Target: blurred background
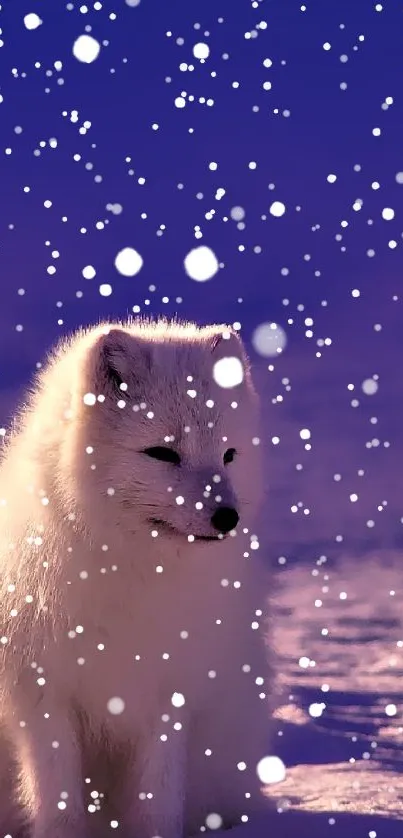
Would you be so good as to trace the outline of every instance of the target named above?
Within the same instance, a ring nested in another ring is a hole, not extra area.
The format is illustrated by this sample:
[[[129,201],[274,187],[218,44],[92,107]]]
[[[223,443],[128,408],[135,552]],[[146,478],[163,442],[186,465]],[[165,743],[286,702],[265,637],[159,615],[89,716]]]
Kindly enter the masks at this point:
[[[280,712],[278,752],[287,763],[367,760],[374,755],[373,737],[383,729],[390,746],[382,751],[383,769],[398,765],[394,738],[400,735],[401,584],[403,422],[402,358],[403,138],[403,8],[397,0],[160,0],[91,0],[87,3],[52,0],[0,0],[0,435],[5,437],[14,410],[47,351],[60,336],[100,319],[140,313],[233,323],[247,343],[263,402],[269,490],[267,516],[270,556],[282,576],[277,639],[283,659],[282,679],[291,735]],[[324,730],[299,748],[295,732],[309,716]],[[352,781],[327,773],[328,788],[344,787],[338,798],[351,803]],[[379,812],[399,809],[395,789],[385,780],[388,791],[379,804]],[[369,812],[380,780],[360,782]],[[299,778],[300,799],[306,799],[305,772]],[[331,796],[317,792],[324,807],[334,807]],[[292,773],[290,799],[297,798]]]

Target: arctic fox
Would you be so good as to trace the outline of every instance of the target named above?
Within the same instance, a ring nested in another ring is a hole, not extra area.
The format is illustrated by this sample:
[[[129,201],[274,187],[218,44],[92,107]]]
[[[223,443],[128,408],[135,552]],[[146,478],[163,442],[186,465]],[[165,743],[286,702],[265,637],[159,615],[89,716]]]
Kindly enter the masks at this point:
[[[256,767],[267,753],[271,672],[262,635],[267,595],[262,581],[254,521],[262,493],[257,400],[240,336],[229,327],[142,320],[93,326],[61,344],[51,356],[17,422],[0,470],[0,721],[11,762],[6,768],[8,786],[16,780],[16,822],[0,824],[4,832],[17,834],[20,807],[33,838],[88,838],[117,828],[124,838],[186,838],[202,828],[232,827],[267,806]],[[232,381],[220,381],[226,368],[238,377]]]

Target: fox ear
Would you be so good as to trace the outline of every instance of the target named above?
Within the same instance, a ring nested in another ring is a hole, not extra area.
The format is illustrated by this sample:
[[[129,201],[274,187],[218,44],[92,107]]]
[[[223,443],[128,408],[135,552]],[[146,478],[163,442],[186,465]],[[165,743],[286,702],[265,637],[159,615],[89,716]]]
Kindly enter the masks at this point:
[[[234,329],[230,327],[223,326],[221,331],[214,336],[212,344],[212,359],[214,365],[223,358],[227,359],[236,358],[241,362],[243,370],[243,378],[250,392],[254,392],[254,389],[251,375],[250,362],[242,340],[238,333]]]
[[[221,331],[216,334],[213,339],[211,348],[214,361],[216,361],[224,357],[237,357],[244,362],[246,361],[246,356],[242,340],[233,328],[223,326]]]
[[[150,344],[121,329],[111,328],[100,335],[93,347],[89,373],[92,380],[92,385],[97,395],[122,394],[127,391],[129,395],[133,395],[133,391],[138,389],[138,384],[144,381],[150,371],[152,359]]]

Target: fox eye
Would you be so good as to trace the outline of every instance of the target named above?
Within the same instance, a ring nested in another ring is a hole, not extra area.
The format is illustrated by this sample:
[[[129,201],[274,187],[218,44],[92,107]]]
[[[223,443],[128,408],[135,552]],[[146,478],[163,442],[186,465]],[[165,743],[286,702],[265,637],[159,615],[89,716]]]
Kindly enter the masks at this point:
[[[226,465],[230,463],[234,460],[236,453],[237,453],[235,448],[229,448],[224,454],[223,459],[224,465]]]
[[[158,460],[170,463],[175,465],[179,465],[181,461],[179,454],[175,450],[168,447],[160,446],[156,446],[147,448],[142,452],[149,456]]]

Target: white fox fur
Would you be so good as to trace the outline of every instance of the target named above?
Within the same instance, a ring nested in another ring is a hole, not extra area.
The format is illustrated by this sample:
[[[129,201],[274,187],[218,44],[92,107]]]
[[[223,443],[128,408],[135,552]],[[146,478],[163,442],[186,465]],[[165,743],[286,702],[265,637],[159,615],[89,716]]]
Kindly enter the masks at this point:
[[[226,827],[267,806],[256,771],[257,762],[267,753],[271,675],[262,637],[267,594],[262,581],[254,524],[262,495],[257,401],[241,339],[230,328],[163,321],[106,324],[91,328],[62,343],[50,358],[11,435],[0,472],[0,719],[9,756],[3,758],[3,784],[15,782],[19,804],[13,813],[0,808],[0,832],[18,835],[19,806],[34,838],[87,838],[116,831],[123,838],[186,838],[219,815]],[[244,366],[244,380],[240,385],[225,389],[214,381],[213,364],[225,357],[237,357]],[[237,509],[240,517],[235,533],[218,538],[210,518],[220,505]],[[181,464],[159,460],[143,451],[155,446],[173,448]],[[225,466],[222,458],[230,447],[237,452]],[[175,692],[186,701],[178,707],[171,701]]]

